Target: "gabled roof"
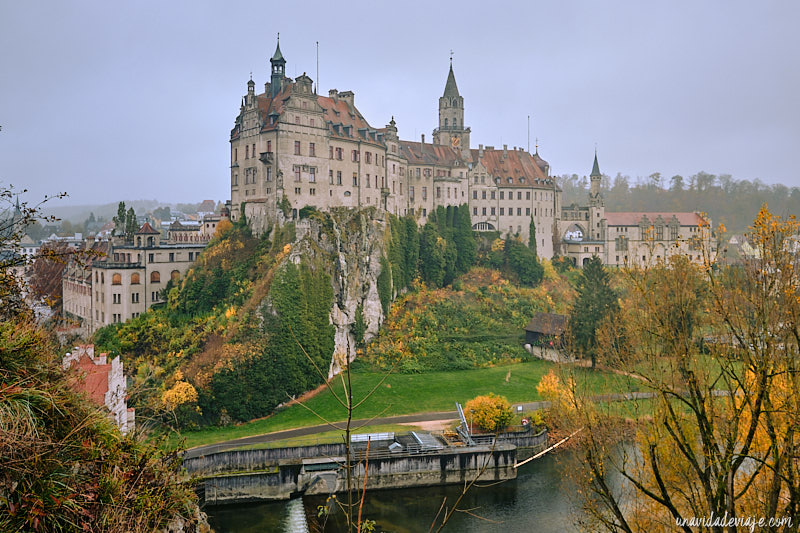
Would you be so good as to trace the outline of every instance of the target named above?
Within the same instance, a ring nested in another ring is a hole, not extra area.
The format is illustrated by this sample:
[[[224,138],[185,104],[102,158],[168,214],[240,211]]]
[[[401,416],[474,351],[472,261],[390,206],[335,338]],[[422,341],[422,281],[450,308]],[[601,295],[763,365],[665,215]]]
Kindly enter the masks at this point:
[[[407,160],[409,164],[416,165],[464,166],[460,152],[455,150],[449,146],[400,140],[399,145],[401,155]]]
[[[472,149],[473,160],[479,161],[496,182],[497,186],[508,187],[533,187],[553,189],[554,183],[543,168],[547,164],[542,159],[523,150],[509,150],[485,149],[481,157],[479,150]]]
[[[668,225],[674,216],[681,226],[695,226],[706,225],[708,222],[697,213],[689,212],[610,212],[606,212],[605,215],[608,226],[638,226],[645,216],[652,225],[659,217]]]
[[[159,232],[152,227],[149,223],[150,222],[145,222],[142,226],[136,233],[137,235],[146,234],[160,234],[160,232]]]
[[[525,328],[525,331],[540,333],[546,335],[561,335],[565,330],[567,316],[563,315],[550,313],[544,313],[540,312],[535,314],[529,323]]]

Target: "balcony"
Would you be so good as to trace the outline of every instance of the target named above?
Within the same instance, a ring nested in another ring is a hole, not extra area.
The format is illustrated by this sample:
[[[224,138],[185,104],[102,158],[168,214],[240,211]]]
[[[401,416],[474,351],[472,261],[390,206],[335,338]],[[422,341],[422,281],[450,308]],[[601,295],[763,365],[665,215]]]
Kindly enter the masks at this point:
[[[382,187],[381,190],[381,195],[384,197],[388,197],[390,194],[390,189],[386,187]]]
[[[263,163],[266,164],[270,164],[274,162],[273,152],[269,151],[267,152],[261,152],[259,156],[259,160]]]

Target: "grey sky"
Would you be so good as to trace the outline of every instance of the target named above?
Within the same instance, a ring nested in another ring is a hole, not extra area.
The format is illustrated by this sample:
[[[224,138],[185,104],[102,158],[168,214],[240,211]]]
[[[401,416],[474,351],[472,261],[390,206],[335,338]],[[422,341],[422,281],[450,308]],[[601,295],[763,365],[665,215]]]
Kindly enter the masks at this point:
[[[800,187],[796,153],[800,145],[800,2],[683,1],[469,2],[182,2],[34,1],[0,0],[0,182],[30,189],[29,201],[60,191],[70,192],[70,205],[154,198],[170,203],[229,198],[229,134],[251,71],[258,88],[266,81],[278,31],[291,78],[306,72],[315,79],[315,41],[319,41],[320,94],[332,88],[355,91],[355,103],[373,127],[383,127],[394,115],[402,139],[416,139],[436,128],[438,99],[444,88],[451,48],[457,83],[466,105],[465,123],[472,128],[472,145],[527,146],[527,115],[531,115],[531,150],[538,136],[540,155],[550,162],[553,173],[589,173],[596,143],[602,171],[607,174],[686,176],[702,171]]]

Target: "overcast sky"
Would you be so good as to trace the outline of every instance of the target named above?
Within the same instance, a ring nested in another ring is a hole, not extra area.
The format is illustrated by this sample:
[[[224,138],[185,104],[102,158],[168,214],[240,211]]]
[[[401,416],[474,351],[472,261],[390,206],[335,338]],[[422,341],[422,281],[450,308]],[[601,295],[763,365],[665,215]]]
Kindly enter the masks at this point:
[[[0,0],[0,182],[30,189],[29,201],[66,190],[71,205],[142,199],[181,202],[229,199],[229,135],[251,72],[262,92],[278,31],[290,78],[305,73],[316,79],[316,41],[319,45],[319,93],[334,89],[355,91],[355,104],[373,127],[382,127],[394,116],[402,139],[417,140],[437,126],[437,105],[445,85],[451,49],[458,87],[465,100],[465,123],[472,128],[472,145],[527,146],[527,118],[530,114],[531,150],[538,136],[540,153],[555,174],[589,174],[596,145],[602,172],[607,174],[688,176],[701,171],[800,187],[800,30],[800,1],[643,1],[399,2],[264,2],[149,2]]]

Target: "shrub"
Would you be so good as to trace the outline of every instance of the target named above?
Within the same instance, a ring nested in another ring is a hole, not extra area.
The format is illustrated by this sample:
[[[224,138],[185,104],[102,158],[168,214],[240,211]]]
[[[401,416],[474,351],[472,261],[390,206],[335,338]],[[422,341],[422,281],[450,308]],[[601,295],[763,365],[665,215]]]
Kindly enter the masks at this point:
[[[498,396],[491,393],[487,396],[478,396],[466,403],[465,408],[465,413],[469,412],[472,418],[472,423],[487,431],[496,432],[501,430],[507,426],[513,418],[513,413],[510,404],[506,398],[502,396]]]

